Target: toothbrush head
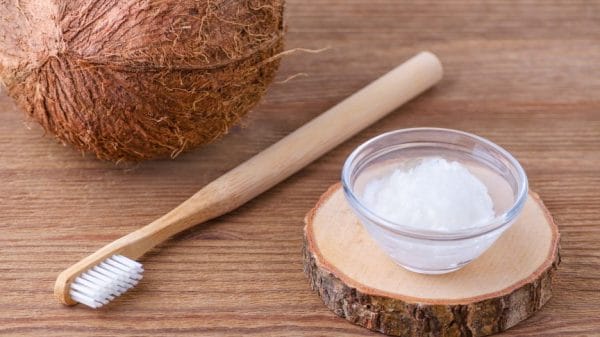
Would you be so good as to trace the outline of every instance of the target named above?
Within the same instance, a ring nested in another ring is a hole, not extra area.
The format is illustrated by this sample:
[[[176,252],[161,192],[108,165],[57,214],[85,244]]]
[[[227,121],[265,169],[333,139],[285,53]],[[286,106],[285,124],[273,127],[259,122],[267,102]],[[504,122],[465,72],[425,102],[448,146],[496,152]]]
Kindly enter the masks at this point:
[[[61,301],[66,304],[73,304],[80,303],[95,309],[107,304],[112,300],[134,287],[142,278],[142,274],[144,270],[141,264],[122,255],[112,255],[80,274],[74,277],[71,282],[57,280],[57,285],[55,292]],[[68,289],[68,296],[65,294]]]

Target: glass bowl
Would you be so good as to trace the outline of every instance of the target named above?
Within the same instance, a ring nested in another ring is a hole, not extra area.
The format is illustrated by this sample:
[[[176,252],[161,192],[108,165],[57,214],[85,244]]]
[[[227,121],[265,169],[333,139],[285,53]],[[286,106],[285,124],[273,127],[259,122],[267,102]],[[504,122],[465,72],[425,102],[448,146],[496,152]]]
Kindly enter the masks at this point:
[[[435,128],[413,128],[389,132],[373,138],[356,148],[347,159],[342,170],[342,183],[345,196],[350,206],[375,242],[398,264],[411,271],[428,274],[441,274],[451,272],[459,269],[478,257],[493,244],[496,240],[515,220],[523,209],[528,193],[528,183],[526,174],[517,160],[504,149],[488,140],[472,134],[455,130]],[[396,169],[414,167],[425,157],[439,157],[462,164],[485,185],[493,203],[495,216],[491,221],[473,227],[468,224],[457,230],[431,230],[395,223],[379,216],[369,209],[361,199],[366,184],[373,179],[378,179]]]

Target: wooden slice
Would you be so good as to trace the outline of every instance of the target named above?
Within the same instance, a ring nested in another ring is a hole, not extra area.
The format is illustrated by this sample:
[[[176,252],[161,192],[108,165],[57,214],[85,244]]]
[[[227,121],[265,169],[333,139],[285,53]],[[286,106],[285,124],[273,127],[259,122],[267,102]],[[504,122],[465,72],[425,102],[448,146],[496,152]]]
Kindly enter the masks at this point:
[[[484,336],[505,330],[530,316],[544,305],[550,297],[552,279],[560,260],[558,247],[559,235],[557,227],[539,197],[531,192],[522,215],[482,256],[458,271],[441,275],[424,275],[410,272],[394,263],[369,236],[346,202],[340,184],[336,184],[327,191],[305,219],[304,268],[312,286],[318,293],[326,305],[338,315],[369,329],[396,336]]]

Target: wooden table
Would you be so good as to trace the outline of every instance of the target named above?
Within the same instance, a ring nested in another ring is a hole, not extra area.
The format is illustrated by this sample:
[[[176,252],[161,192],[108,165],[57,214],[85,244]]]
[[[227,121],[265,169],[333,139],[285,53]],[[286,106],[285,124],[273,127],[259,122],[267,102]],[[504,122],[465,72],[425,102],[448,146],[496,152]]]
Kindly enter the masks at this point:
[[[503,336],[600,336],[600,3],[559,1],[515,2],[492,1],[412,2],[389,0],[296,0],[288,2],[289,32],[286,47],[332,48],[319,54],[298,53],[285,58],[277,79],[281,81],[297,73],[307,74],[286,83],[273,84],[266,99],[245,120],[245,124],[219,142],[171,160],[149,162],[130,167],[118,167],[81,155],[43,135],[37,125],[24,126],[24,118],[3,93],[0,97],[0,335],[41,336],[323,336],[378,336],[333,315],[310,289],[302,271],[301,250],[303,217],[328,186],[338,180],[342,163],[352,149],[372,136],[397,128],[431,126],[460,129],[487,137],[513,152],[527,170],[532,188],[540,194],[559,224],[562,236],[562,262],[556,282],[554,297],[540,313],[507,332]],[[440,85],[347,142],[285,182],[231,214],[184,233],[155,250],[143,262],[147,269],[143,283],[106,309],[95,311],[82,307],[64,308],[51,295],[55,277],[61,270],[102,245],[153,220],[195,192],[198,188],[261,150],[423,48],[437,53],[445,64],[446,76]]]

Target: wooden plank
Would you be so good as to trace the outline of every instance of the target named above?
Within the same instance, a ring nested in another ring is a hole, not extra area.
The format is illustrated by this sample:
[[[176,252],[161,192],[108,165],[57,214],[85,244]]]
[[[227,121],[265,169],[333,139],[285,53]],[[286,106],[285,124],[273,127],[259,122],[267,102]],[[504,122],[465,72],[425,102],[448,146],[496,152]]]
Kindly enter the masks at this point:
[[[532,188],[539,193],[560,226],[562,259],[552,300],[543,310],[502,336],[600,335],[600,256],[600,169],[600,68],[596,62],[600,57],[600,3],[580,1],[441,1],[289,0],[287,48],[302,47],[311,48],[332,47],[319,54],[286,56],[277,81],[298,73],[308,73],[286,83],[273,85],[263,103],[247,117],[244,128],[236,128],[221,141],[178,158],[122,167],[84,157],[44,136],[36,125],[27,128],[5,94],[0,94],[0,330],[0,335],[89,336],[131,335],[266,336],[378,336],[333,315],[310,289],[301,267],[302,218],[328,186],[338,180],[341,164],[353,148],[367,139],[387,130],[415,126],[436,126],[460,129],[487,137],[515,153],[528,172]],[[438,87],[360,134],[282,184],[229,215],[189,231],[160,247],[144,261],[147,271],[143,283],[105,311],[61,307],[51,295],[55,276],[64,268],[105,243],[162,215],[211,180],[263,149],[416,52],[427,48],[438,54],[445,65],[445,79]]]

